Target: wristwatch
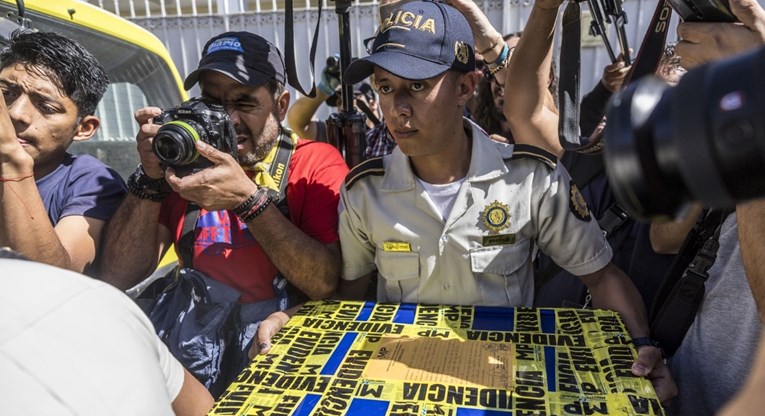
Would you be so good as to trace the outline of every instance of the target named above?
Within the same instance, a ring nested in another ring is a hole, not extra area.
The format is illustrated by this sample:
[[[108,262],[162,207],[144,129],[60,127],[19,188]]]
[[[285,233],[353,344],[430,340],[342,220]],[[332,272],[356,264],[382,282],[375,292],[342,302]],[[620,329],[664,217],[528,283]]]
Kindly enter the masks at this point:
[[[156,179],[151,178],[145,174],[140,163],[134,173],[129,176],[127,184],[128,190],[130,193],[139,198],[157,202],[161,201],[170,194],[171,190],[164,177]]]
[[[663,349],[658,341],[649,337],[637,337],[632,339],[632,341],[635,347],[638,348],[642,346],[652,346],[660,350],[663,358],[666,356]]]

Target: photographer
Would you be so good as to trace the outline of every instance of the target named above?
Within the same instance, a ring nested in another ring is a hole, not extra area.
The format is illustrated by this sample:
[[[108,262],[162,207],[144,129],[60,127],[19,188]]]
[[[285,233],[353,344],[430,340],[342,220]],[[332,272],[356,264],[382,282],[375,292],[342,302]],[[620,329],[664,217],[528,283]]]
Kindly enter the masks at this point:
[[[763,244],[765,202],[757,200],[740,204],[724,220],[719,229],[717,256],[705,282],[705,295],[693,322],[670,364],[678,383],[679,395],[667,410],[670,415],[712,414],[718,411],[742,385],[745,376],[751,370],[761,332],[762,318],[765,314],[765,289],[762,278],[765,274]],[[755,0],[731,0],[730,7],[741,23],[683,22],[678,25],[678,33],[681,38],[675,49],[682,66],[689,68],[742,52],[765,44],[765,12]],[[697,204],[680,220],[673,222],[655,222],[651,224],[651,242],[659,249],[670,252],[679,250],[685,236],[693,227],[702,209]],[[756,396],[748,395],[736,405],[743,406],[752,399],[761,400],[761,391]],[[759,377],[753,374],[753,381]]]
[[[67,151],[72,142],[87,140],[94,135],[101,123],[94,113],[108,85],[108,79],[102,67],[92,55],[77,43],[54,33],[23,31],[15,31],[9,45],[0,52],[0,84],[4,97],[0,107],[0,121],[3,134],[0,138],[0,246],[8,246],[33,260],[92,275],[96,274],[103,229],[125,195],[125,185],[118,174],[91,156],[74,156]]]
[[[505,101],[505,114],[510,122],[516,143],[547,144],[562,153],[558,139],[557,125],[558,117],[557,109],[548,90],[550,68],[552,59],[552,44],[560,0],[538,0],[534,5],[523,35],[513,53],[513,59],[509,59],[507,70],[499,68],[494,75],[505,80],[505,86],[513,92]],[[562,269],[573,275],[577,275],[587,287],[592,299],[592,307],[615,309],[625,308],[630,311],[623,314],[633,336],[648,336],[646,309],[637,288],[614,262],[618,260],[615,255],[606,267],[592,275],[583,276],[578,271]],[[661,401],[666,402],[676,394],[676,388],[669,371],[662,361],[661,351],[653,344],[636,343],[639,356],[632,368],[633,374],[646,377],[651,380]],[[452,0],[470,22],[477,45],[491,45],[496,36],[496,31],[473,2]],[[588,227],[599,229],[595,217],[586,206],[582,201],[587,211]],[[540,247],[556,265],[561,263],[553,251],[546,252],[540,243]],[[569,184],[571,194],[583,198],[572,180]],[[619,303],[611,299],[619,292]],[[608,290],[599,285],[608,281]],[[558,233],[569,234],[557,228]],[[578,244],[587,244],[581,239]]]
[[[204,101],[223,105],[236,133],[238,160],[202,140],[196,141],[196,151],[213,165],[180,177],[176,168],[163,166],[152,148],[152,139],[161,127],[152,121],[161,109],[144,107],[134,114],[142,127],[136,142],[142,162],[129,182],[129,193],[107,231],[105,280],[122,289],[130,288],[150,274],[172,242],[183,265],[179,278],[204,280],[203,286],[230,294],[234,290],[239,316],[233,317],[243,329],[236,337],[236,354],[230,355],[228,351],[212,351],[203,359],[195,355],[206,349],[207,345],[189,345],[204,341],[199,334],[182,332],[178,345],[169,345],[174,354],[209,388],[221,392],[247,363],[246,352],[259,322],[271,314],[289,307],[284,279],[310,299],[326,298],[335,291],[340,269],[340,258],[337,229],[338,189],[348,169],[340,153],[329,144],[300,139],[281,125],[291,97],[284,87],[286,81],[285,68],[279,49],[260,36],[247,32],[227,32],[214,37],[206,43],[198,68],[186,78],[184,86],[188,89],[199,81]],[[292,155],[283,165],[279,154]],[[215,360],[224,352],[224,363]],[[286,189],[278,187],[286,177]]]

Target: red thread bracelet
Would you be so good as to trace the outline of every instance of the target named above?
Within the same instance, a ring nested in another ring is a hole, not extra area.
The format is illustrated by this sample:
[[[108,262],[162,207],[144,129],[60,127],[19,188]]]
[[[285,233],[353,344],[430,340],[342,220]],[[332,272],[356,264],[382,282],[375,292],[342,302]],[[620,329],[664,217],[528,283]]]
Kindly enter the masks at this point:
[[[22,180],[30,178],[34,176],[34,173],[33,173],[26,176],[17,177],[9,178],[0,177],[0,182],[18,182]]]

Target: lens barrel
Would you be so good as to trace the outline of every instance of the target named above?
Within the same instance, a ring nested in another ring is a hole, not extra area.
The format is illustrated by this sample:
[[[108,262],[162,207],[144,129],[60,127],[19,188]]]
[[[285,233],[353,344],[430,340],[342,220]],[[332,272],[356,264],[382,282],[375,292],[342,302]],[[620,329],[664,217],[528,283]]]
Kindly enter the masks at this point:
[[[195,161],[199,156],[194,143],[200,139],[193,122],[175,120],[167,123],[161,126],[154,137],[152,144],[154,152],[160,160],[160,161],[169,166],[182,166],[187,165]]]
[[[696,68],[686,73],[676,87],[670,87],[656,77],[649,77],[629,85],[611,98],[606,114],[604,162],[611,188],[620,204],[634,217],[650,220],[674,218],[681,214],[689,201],[698,201],[707,207],[731,207],[740,202],[765,195],[765,175],[762,170],[765,163],[765,86],[760,77],[765,66],[765,48]]]

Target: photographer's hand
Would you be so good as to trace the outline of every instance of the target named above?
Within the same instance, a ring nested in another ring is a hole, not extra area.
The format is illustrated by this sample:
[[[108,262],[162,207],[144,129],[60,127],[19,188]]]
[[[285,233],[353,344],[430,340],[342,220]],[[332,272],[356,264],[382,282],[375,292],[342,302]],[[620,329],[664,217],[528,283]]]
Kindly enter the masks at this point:
[[[678,25],[677,32],[681,40],[677,43],[675,52],[680,58],[680,64],[686,69],[734,55],[765,44],[765,11],[756,0],[730,0],[730,6],[732,11],[741,23],[682,22]]]
[[[338,87],[342,84],[341,83],[339,76],[339,68],[330,68],[329,66],[325,66],[324,70],[322,72],[320,81],[318,85],[317,84],[317,89],[328,97],[333,95]],[[339,55],[335,54],[335,55],[339,62]],[[334,73],[336,69],[338,72]]]
[[[164,171],[157,156],[153,151],[152,146],[152,140],[160,126],[152,123],[152,119],[161,114],[161,109],[156,107],[147,107],[139,109],[135,112],[134,117],[140,128],[136,137],[137,145],[137,149],[140,157],[142,168],[145,174],[153,179],[159,179],[165,175]]]
[[[182,177],[177,176],[174,169],[167,167],[166,172],[166,178],[169,185],[185,199],[192,202],[209,211],[224,210],[231,210],[238,206],[256,192],[258,187],[247,175],[236,160],[230,155],[219,150],[200,140],[195,143],[198,153],[212,162],[212,166]]]
[[[601,80],[602,85],[611,93],[615,92],[620,89],[626,76],[630,69],[630,66],[625,65],[622,53],[617,58],[616,62],[608,64],[604,68]]]

